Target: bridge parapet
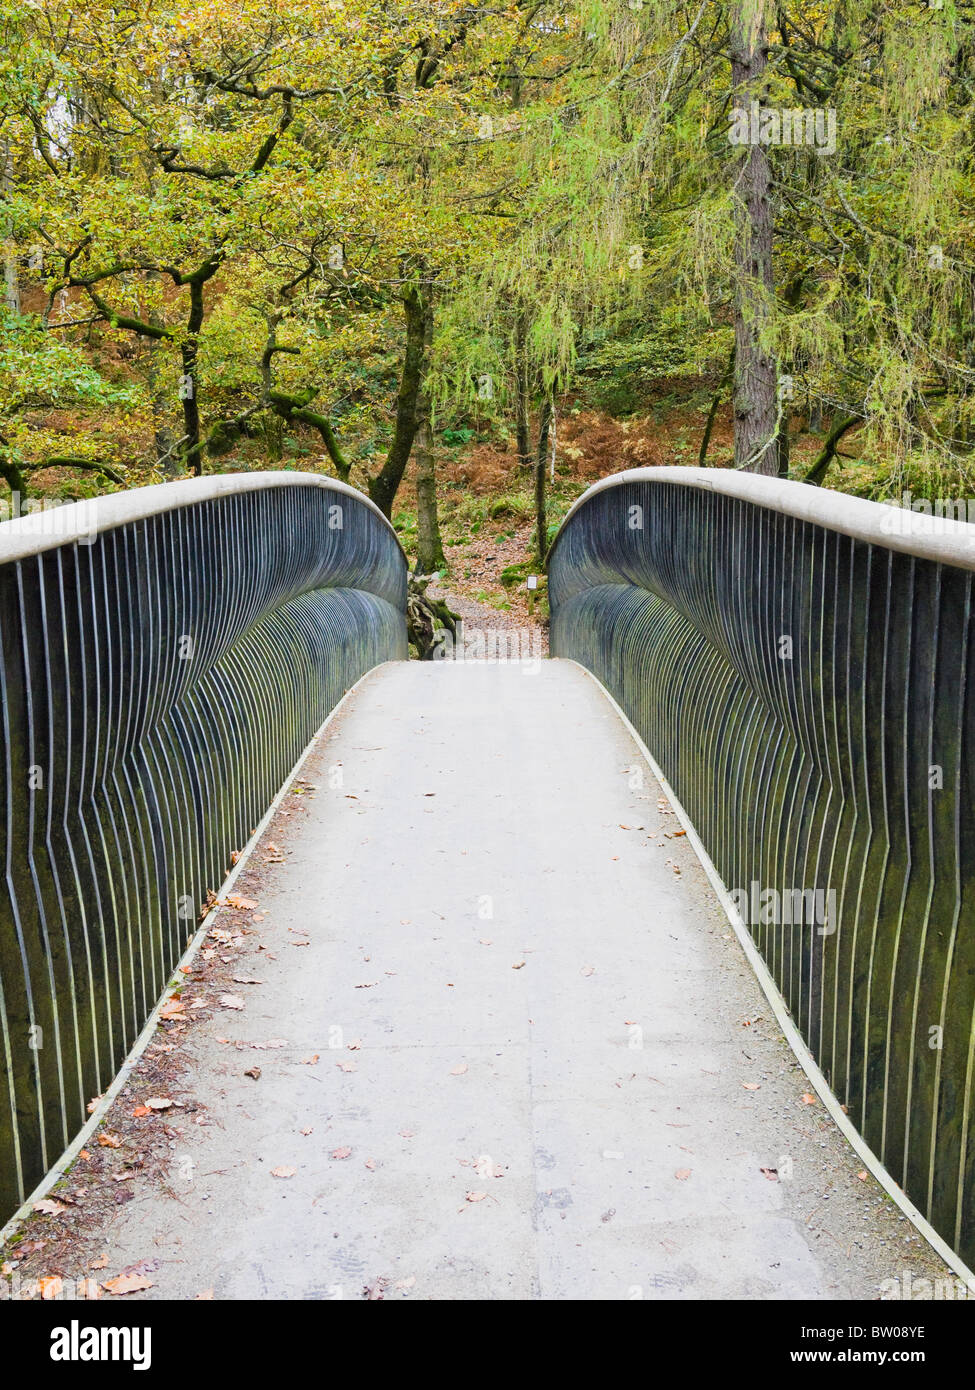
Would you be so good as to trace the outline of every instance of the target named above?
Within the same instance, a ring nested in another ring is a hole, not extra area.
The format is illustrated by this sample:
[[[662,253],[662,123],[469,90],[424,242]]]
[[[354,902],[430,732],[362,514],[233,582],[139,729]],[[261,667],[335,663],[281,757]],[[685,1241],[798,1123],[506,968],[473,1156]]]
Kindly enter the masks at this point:
[[[391,525],[365,496],[339,482],[307,474],[268,473],[221,476],[134,490],[0,524],[0,751],[2,758],[0,928],[0,1221],[24,1199],[84,1123],[88,1100],[105,1089],[151,1012],[195,929],[207,892],[216,890],[308,742],[347,688],[377,663],[406,656],[406,561]]]
[[[975,1263],[975,647],[972,614],[975,526],[756,475],[676,467],[633,470],[604,480],[579,499],[561,527],[548,560],[552,655],[576,659],[596,675],[628,715],[681,800],[816,1061],[863,1138],[938,1233],[969,1265]]]

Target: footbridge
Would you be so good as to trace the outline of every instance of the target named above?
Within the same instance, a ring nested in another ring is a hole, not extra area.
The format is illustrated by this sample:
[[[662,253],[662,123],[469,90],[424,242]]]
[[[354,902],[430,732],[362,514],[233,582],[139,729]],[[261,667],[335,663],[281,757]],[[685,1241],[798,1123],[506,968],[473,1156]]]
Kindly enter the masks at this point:
[[[0,525],[0,835],[0,1209],[8,1280],[56,1274],[85,1283],[92,1268],[136,1271],[135,1297],[648,1298],[896,1297],[904,1278],[969,1279],[975,1252],[975,653],[971,639],[975,528],[784,481],[677,466],[621,473],[590,488],[567,515],[548,559],[551,660],[406,660],[406,560],[390,525],[363,495],[330,479],[294,473],[230,475],[126,492]]]

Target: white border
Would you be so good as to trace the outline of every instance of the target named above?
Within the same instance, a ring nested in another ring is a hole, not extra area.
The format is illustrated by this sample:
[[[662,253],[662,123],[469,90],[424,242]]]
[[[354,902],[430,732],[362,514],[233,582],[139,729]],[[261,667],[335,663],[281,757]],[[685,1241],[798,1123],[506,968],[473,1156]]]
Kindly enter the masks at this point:
[[[975,1275],[922,1215],[866,1143],[842,1108],[793,1021],[782,996],[715,866],[674,790],[632,723],[609,691],[589,669],[570,658],[561,658],[576,666],[591,679],[618,715],[671,803],[737,937],[783,1033],[804,1072],[832,1118],[851,1146],[888,1195],[944,1262],[971,1288],[975,1288]]]

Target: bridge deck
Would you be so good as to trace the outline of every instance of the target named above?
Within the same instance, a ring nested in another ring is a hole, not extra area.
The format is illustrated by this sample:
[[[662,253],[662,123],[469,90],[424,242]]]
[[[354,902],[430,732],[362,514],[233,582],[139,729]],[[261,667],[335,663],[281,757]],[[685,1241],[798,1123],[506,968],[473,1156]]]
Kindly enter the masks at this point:
[[[198,965],[185,997],[191,1025],[171,1024],[189,1064],[174,1095],[200,1102],[200,1112],[169,1110],[174,1166],[166,1184],[143,1176],[96,1241],[109,1250],[109,1272],[150,1260],[151,1297],[364,1297],[473,1298],[878,1297],[878,1285],[908,1264],[916,1275],[946,1271],[880,1193],[819,1105],[802,1101],[807,1088],[696,859],[637,749],[598,686],[569,662],[535,665],[399,663],[380,668],[355,690],[300,773],[315,789],[287,798],[235,890],[258,902],[258,909],[224,911],[218,926],[249,932]],[[127,1114],[152,1083],[137,1071],[120,1106]],[[243,999],[243,1009],[218,1005],[225,992]],[[643,768],[642,790],[626,770]]]

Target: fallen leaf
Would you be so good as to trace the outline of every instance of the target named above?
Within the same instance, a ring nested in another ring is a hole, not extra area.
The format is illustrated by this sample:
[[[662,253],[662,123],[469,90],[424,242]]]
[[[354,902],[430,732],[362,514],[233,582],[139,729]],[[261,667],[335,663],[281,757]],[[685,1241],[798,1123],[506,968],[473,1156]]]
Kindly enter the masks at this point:
[[[580,970],[581,975],[588,977],[595,973],[595,966],[587,965]]]
[[[277,1178],[285,1179],[293,1177],[297,1171],[295,1167],[283,1165],[271,1170],[271,1175]]]
[[[86,1108],[88,1113],[91,1114],[96,1110],[103,1097],[101,1096],[96,1096],[89,1101]]]
[[[470,1203],[477,1203],[482,1201],[489,1195],[485,1192],[469,1191],[466,1194],[466,1201]]]
[[[185,1009],[181,1000],[174,998],[167,1002],[160,1011],[160,1018],[168,1020],[179,1018],[185,1015]]]
[[[236,910],[250,910],[254,909],[259,905],[253,900],[242,896],[234,895],[226,898],[226,905]]]
[[[109,1264],[109,1256],[107,1251],[105,1251],[95,1260],[90,1263],[89,1268],[93,1270],[106,1268]]]
[[[302,1059],[302,1065],[316,1065],[320,1058],[320,1054],[315,1053]]]
[[[468,1070],[468,1063],[461,1063],[452,1068],[450,1074],[453,1075],[464,1075]]]
[[[105,1130],[97,1136],[97,1142],[100,1146],[113,1148],[117,1148],[121,1147],[122,1141],[120,1137]]]
[[[219,997],[219,1002],[223,1008],[234,1010],[242,1010],[245,1006],[245,1001],[238,996],[230,994],[224,994]]]
[[[39,1290],[42,1300],[49,1301],[57,1299],[61,1294],[63,1290],[63,1282],[60,1276],[49,1276],[47,1277],[41,1277],[38,1281]]]
[[[253,1079],[256,1080],[260,1079],[262,1073],[260,1067],[255,1066],[244,1071],[244,1075]]]
[[[760,1083],[742,1083],[742,1087],[747,1090],[752,1091],[757,1091],[760,1087]]]
[[[351,1155],[352,1151],[351,1147],[344,1146],[335,1149],[331,1152],[330,1157],[335,1160],[340,1160],[348,1158]]]
[[[82,1149],[79,1154],[80,1158],[85,1161],[90,1161],[92,1156],[89,1150],[86,1149]]]
[[[760,1172],[769,1180],[774,1182],[778,1180],[778,1174],[777,1169],[769,1167],[760,1167]]]
[[[141,1276],[132,1275],[128,1276],[121,1275],[116,1278],[105,1282],[102,1287],[111,1294],[116,1296],[125,1295],[146,1290],[153,1287],[153,1281]]]
[[[313,1132],[313,1127],[304,1127],[299,1130],[299,1133],[305,1136],[311,1135]]]
[[[138,1118],[144,1117],[152,1113],[149,1107],[144,1105],[140,1105],[135,1107],[132,1113],[133,1117]]]
[[[33,1211],[37,1213],[49,1215],[57,1215],[67,1210],[66,1206],[52,1199],[44,1199],[33,1204]]]
[[[371,1171],[375,1171],[377,1167],[377,1164],[375,1160],[370,1158],[365,1161],[364,1167]]]
[[[808,1093],[804,1093],[801,1098],[802,1102],[807,1105],[813,1105],[817,1103],[817,1098],[813,1095]]]
[[[357,1069],[355,1062],[347,1062],[343,1061],[336,1064],[338,1068],[342,1070],[345,1073],[354,1073]]]
[[[356,1039],[351,1041],[347,1044],[347,1050],[360,1050],[362,1045],[360,1040]]]
[[[511,969],[519,970],[525,966],[526,962],[523,960],[512,965]]]
[[[683,1168],[675,1171],[674,1177],[679,1180],[683,1181],[689,1178],[691,1175],[692,1170],[688,1168]]]
[[[867,1170],[862,1170],[855,1175],[861,1181],[868,1181],[868,1174]]]
[[[153,1111],[161,1111],[170,1108],[174,1103],[171,1099],[163,1097],[153,1097],[146,1100],[145,1104]]]

